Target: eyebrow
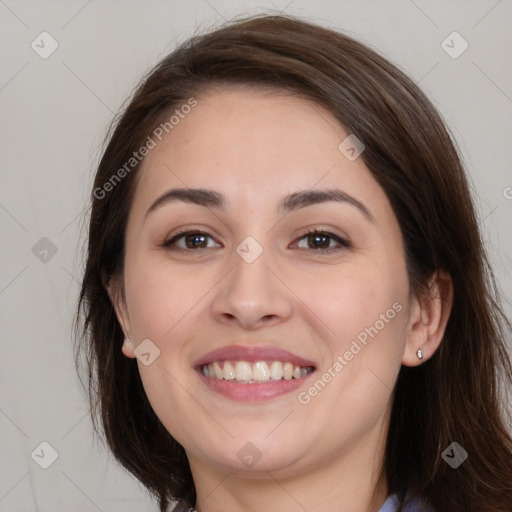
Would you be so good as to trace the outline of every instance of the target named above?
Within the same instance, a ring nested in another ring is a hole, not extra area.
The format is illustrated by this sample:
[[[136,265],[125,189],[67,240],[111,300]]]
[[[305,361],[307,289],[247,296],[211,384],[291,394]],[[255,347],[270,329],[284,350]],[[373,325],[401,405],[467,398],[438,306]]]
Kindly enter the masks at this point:
[[[326,202],[333,202],[346,203],[358,209],[370,222],[374,222],[374,218],[369,210],[365,205],[355,198],[342,190],[336,189],[320,190],[322,189],[313,189],[311,190],[301,191],[290,194],[284,197],[278,204],[278,211],[284,214],[306,207]],[[227,203],[225,197],[220,193],[210,189],[194,188],[175,188],[167,191],[156,199],[146,212],[145,218],[152,212],[167,204],[178,201],[197,205],[218,210],[225,210]]]

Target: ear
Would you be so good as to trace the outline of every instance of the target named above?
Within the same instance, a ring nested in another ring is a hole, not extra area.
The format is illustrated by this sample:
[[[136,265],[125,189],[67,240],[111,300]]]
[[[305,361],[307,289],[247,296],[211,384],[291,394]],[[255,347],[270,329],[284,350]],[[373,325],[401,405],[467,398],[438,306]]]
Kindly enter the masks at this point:
[[[115,283],[111,282],[105,286],[106,289],[115,311],[117,319],[123,331],[125,337],[123,342],[122,351],[125,356],[131,358],[135,358],[134,352],[135,346],[131,334],[131,324],[122,287],[120,283]]]
[[[451,311],[453,300],[453,285],[451,277],[442,271],[436,271],[429,282],[429,292],[413,299],[411,307],[406,346],[402,361],[403,365],[412,367],[417,366],[432,356],[438,348],[442,340]],[[420,348],[424,358],[419,359],[417,352]]]

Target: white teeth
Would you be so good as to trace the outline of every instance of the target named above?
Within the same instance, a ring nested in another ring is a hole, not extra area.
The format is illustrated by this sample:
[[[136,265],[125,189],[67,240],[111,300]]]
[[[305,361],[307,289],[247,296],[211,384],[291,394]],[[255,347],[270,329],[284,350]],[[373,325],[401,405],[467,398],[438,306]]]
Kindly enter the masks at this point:
[[[266,381],[270,380],[270,371],[267,363],[263,361],[264,362],[257,362],[253,365],[252,372],[252,379],[259,381]]]
[[[282,379],[283,375],[283,367],[282,363],[274,361],[271,365],[270,370],[270,376],[272,380],[278,380]]]
[[[233,380],[235,379],[235,375],[233,366],[228,362],[225,362],[223,368],[223,378],[226,380]]]
[[[293,364],[288,362],[283,365],[283,376],[285,380],[289,380],[292,379],[293,375]]]
[[[223,377],[223,370],[220,366],[218,362],[214,362],[213,365],[214,370],[215,374],[215,378],[220,379],[224,378]]]
[[[235,380],[239,382],[250,383],[260,383],[280,380],[284,378],[285,380],[298,379],[307,375],[314,369],[311,367],[302,367],[289,362],[272,361],[274,362],[259,361],[252,363],[245,361],[236,361],[231,362],[227,361],[216,361],[212,363],[203,365],[201,368],[203,375],[208,378],[220,380]]]
[[[251,366],[248,362],[242,361],[237,361],[235,367],[235,377],[237,381],[247,381],[252,379],[252,370]]]

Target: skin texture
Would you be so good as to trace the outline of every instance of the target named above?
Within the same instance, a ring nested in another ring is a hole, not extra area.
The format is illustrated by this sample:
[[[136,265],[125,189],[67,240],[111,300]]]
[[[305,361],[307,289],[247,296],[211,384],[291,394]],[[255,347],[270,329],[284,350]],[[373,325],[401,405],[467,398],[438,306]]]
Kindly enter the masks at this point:
[[[279,93],[233,89],[213,90],[198,98],[198,104],[145,159],[128,221],[123,282],[109,289],[126,337],[122,353],[131,358],[140,342],[149,338],[160,350],[160,355],[149,367],[137,362],[145,391],[160,421],[187,451],[197,491],[199,511],[304,510],[377,511],[389,494],[381,469],[393,390],[401,365],[415,366],[427,360],[437,350],[448,318],[452,294],[450,280],[440,275],[431,276],[432,300],[410,297],[400,228],[386,196],[360,158],[350,162],[337,148],[348,134],[326,110],[310,102]],[[298,390],[261,402],[237,402],[209,390],[193,367],[198,358],[215,348],[231,345],[278,347],[315,362],[316,370]],[[296,398],[319,378],[367,327],[373,326],[397,302],[401,309],[307,405]],[[365,205],[372,215],[372,222],[351,204],[329,201],[282,214],[276,207],[285,195],[308,189],[341,189]],[[210,188],[226,196],[226,210],[175,201],[144,215],[160,195],[172,188]],[[160,245],[182,228],[194,228],[209,235],[207,248],[178,250]],[[331,252],[321,254],[303,234],[314,227],[350,241],[349,249],[330,239]],[[249,265],[234,249],[249,235],[264,249],[261,255]],[[236,455],[250,441],[262,456],[252,468],[246,467]],[[420,361],[415,354],[421,346],[424,358]]]

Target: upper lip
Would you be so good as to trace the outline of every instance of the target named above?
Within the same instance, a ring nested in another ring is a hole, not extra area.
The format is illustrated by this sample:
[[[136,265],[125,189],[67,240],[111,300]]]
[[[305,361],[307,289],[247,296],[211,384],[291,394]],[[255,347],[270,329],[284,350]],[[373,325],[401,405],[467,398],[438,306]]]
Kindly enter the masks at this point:
[[[245,361],[249,362],[266,361],[272,361],[291,362],[292,364],[304,367],[315,367],[315,363],[290,352],[276,347],[231,345],[212,350],[195,361],[194,367],[198,367],[218,361],[228,360],[231,361]]]

